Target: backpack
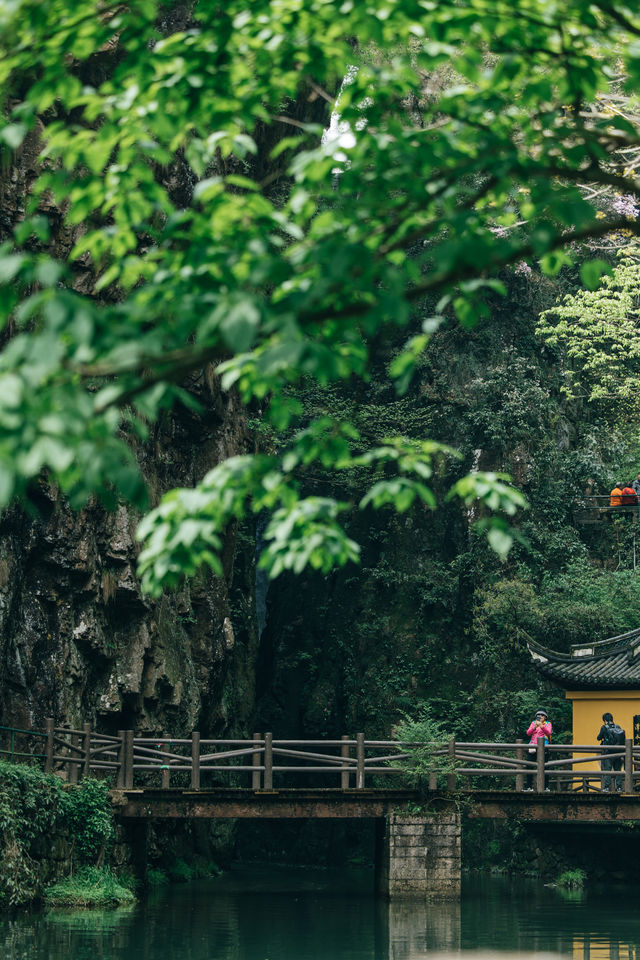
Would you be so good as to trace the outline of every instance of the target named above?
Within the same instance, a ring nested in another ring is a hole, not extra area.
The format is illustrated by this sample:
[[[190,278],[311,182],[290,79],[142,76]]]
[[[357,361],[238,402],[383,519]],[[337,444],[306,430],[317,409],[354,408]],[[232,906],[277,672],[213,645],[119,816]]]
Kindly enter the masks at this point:
[[[605,745],[625,745],[625,732],[618,724],[614,723],[612,724],[605,724],[604,731],[604,739],[603,741]]]

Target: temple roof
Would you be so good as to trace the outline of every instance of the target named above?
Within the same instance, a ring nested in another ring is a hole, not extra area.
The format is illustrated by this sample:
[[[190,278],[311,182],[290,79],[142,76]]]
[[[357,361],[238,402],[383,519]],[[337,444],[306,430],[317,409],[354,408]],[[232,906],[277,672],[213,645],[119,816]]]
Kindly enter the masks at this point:
[[[571,646],[570,653],[561,653],[550,650],[532,641],[528,643],[529,651],[539,670],[547,676],[562,683],[566,687],[579,689],[612,688],[640,688],[640,628],[627,633],[601,641]]]

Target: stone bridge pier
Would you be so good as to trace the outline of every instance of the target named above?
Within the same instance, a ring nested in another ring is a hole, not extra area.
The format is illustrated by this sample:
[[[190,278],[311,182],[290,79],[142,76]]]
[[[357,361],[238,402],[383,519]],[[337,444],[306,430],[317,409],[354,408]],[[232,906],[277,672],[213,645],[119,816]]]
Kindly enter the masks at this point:
[[[434,810],[417,813],[392,812],[380,820],[376,848],[376,880],[377,892],[391,900],[404,899],[424,899],[443,900],[459,898],[461,882],[461,820],[459,810],[451,804]]]

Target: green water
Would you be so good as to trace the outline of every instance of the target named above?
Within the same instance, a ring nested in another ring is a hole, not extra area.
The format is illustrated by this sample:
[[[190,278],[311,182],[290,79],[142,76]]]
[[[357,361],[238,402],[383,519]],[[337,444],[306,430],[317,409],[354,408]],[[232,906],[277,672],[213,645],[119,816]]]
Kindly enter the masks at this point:
[[[637,890],[624,893],[600,890],[572,897],[534,882],[513,884],[501,879],[468,880],[464,884],[462,900],[458,904],[388,903],[373,898],[371,874],[363,871],[328,872],[297,868],[242,865],[216,880],[169,887],[145,899],[133,908],[110,911],[36,911],[0,916],[0,960],[308,960],[426,960],[440,954],[464,954],[468,957],[551,955],[591,960],[640,960],[640,914]]]

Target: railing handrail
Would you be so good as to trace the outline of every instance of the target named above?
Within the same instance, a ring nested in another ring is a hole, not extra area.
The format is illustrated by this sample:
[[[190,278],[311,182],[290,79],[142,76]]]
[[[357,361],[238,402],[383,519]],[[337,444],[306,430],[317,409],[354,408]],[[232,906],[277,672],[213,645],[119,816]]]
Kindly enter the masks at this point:
[[[605,501],[607,505],[612,505],[610,502],[611,498],[611,493],[607,494],[598,495],[590,494],[585,494],[574,497],[573,503],[583,503],[593,501]],[[637,500],[634,502],[630,503],[612,504],[615,506],[638,506]],[[624,494],[620,493],[620,498],[625,497],[630,497],[630,494]]]
[[[197,730],[190,737],[136,736],[133,730],[120,730],[116,736],[92,731],[89,724],[83,724],[82,730],[57,726],[49,718],[45,732],[0,726],[0,730],[11,735],[11,750],[0,750],[0,755],[44,759],[45,770],[62,772],[72,784],[84,775],[114,776],[118,788],[131,789],[143,773],[147,784],[153,772],[161,772],[162,788],[170,787],[172,774],[188,775],[191,790],[201,789],[201,777],[213,776],[217,785],[222,775],[242,778],[250,775],[251,790],[272,790],[274,778],[302,776],[329,778],[330,786],[337,786],[331,777],[337,777],[341,789],[363,789],[371,786],[370,777],[406,775],[413,750],[425,748],[434,761],[431,771],[426,774],[431,789],[437,789],[439,778],[446,777],[447,789],[455,789],[462,778],[472,779],[467,789],[477,789],[477,778],[512,779],[516,790],[522,790],[527,776],[534,778],[537,793],[545,789],[546,778],[551,777],[558,783],[585,784],[587,789],[611,776],[624,777],[626,793],[640,785],[640,746],[627,739],[624,745],[577,744],[553,744],[533,746],[519,738],[516,742],[367,740],[363,734],[323,739],[277,739],[270,733],[254,733],[251,738],[202,738]],[[30,754],[15,749],[15,735],[46,737],[45,753]],[[590,769],[586,766],[602,760],[623,761],[624,771]]]
[[[44,738],[46,738],[47,734],[41,731],[33,730],[29,730],[18,728],[0,725],[0,731],[4,731],[23,734]]]

